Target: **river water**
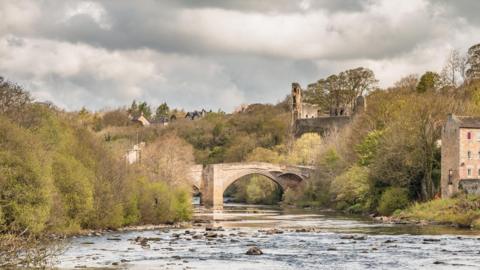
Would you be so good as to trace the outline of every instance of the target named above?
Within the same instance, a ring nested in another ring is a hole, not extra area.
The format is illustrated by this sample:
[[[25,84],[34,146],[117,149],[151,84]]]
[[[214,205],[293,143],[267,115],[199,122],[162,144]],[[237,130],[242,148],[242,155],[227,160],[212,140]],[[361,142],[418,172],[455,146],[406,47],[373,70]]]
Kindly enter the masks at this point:
[[[473,231],[437,226],[423,226],[380,224],[363,217],[343,215],[335,212],[293,209],[283,209],[276,207],[227,204],[223,211],[209,212],[197,206],[195,218],[200,223],[188,228],[164,229],[145,231],[113,232],[98,236],[82,237],[71,239],[64,253],[58,257],[57,267],[62,269],[83,268],[157,269],[226,269],[230,270],[241,269],[480,269],[480,234]],[[265,254],[256,256],[246,255],[246,251],[253,246],[259,247]],[[213,227],[213,231],[206,232],[206,226]],[[277,231],[269,230],[276,227]],[[211,237],[204,236],[207,232]]]

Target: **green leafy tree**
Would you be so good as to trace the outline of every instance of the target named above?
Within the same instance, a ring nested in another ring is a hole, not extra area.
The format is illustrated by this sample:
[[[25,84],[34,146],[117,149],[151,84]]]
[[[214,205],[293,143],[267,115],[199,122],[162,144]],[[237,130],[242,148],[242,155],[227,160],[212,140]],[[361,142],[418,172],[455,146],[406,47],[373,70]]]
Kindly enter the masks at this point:
[[[438,85],[440,81],[440,75],[434,72],[428,71],[426,73],[421,76],[416,89],[418,93],[424,93],[430,91],[434,91],[438,90]]]
[[[156,110],[155,117],[157,119],[168,118],[170,111],[170,109],[168,105],[164,102],[158,106]]]
[[[138,110],[141,115],[143,112],[144,117],[147,117],[145,118],[150,119],[152,115],[151,109],[149,105],[145,102],[141,102],[138,106]]]
[[[383,131],[375,130],[370,132],[369,132],[362,142],[356,146],[356,150],[358,157],[358,163],[362,166],[367,166],[369,165],[376,154],[380,140],[383,134]]]

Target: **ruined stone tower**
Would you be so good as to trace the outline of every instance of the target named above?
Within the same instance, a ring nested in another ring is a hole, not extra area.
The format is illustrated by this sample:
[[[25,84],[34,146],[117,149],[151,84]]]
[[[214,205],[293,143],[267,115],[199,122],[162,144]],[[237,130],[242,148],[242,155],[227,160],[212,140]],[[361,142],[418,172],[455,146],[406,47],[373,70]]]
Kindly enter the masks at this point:
[[[366,100],[364,96],[358,96],[355,100],[355,104],[353,112],[353,115],[361,113],[366,111]]]
[[[291,94],[292,98],[292,125],[294,125],[296,121],[297,120],[301,118],[302,110],[302,91],[299,83],[294,82],[293,84],[292,82],[292,90]]]

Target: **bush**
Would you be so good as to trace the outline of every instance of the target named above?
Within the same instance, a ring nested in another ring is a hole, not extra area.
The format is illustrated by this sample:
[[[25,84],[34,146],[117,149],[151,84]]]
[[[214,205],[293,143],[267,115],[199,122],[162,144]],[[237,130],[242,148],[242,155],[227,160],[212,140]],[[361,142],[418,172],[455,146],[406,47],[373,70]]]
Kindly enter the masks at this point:
[[[184,221],[190,219],[192,214],[191,205],[191,201],[186,190],[177,187],[175,188],[169,186],[164,182],[149,182],[145,180],[142,180],[140,186],[142,187],[139,193],[139,199],[138,204],[141,217],[141,222],[145,224],[156,224],[169,222]]]
[[[42,160],[42,151],[32,135],[6,120],[0,117],[0,199],[8,203],[0,205],[4,221],[7,227],[22,230],[27,228],[32,232],[38,232],[44,229],[47,220],[49,216],[51,204],[51,193],[52,187],[51,182],[46,174],[48,170],[44,168]]]
[[[369,192],[369,172],[368,168],[355,165],[347,171],[334,179],[331,186],[331,190],[332,194],[335,198],[335,202],[337,206],[337,209],[344,210],[348,208],[355,212],[362,212],[362,209],[367,210],[367,199]]]
[[[102,121],[102,125],[103,127],[114,126],[125,126],[129,125],[131,121],[130,120],[128,116],[128,113],[124,110],[119,109],[107,112],[103,115]]]
[[[408,190],[404,188],[390,187],[381,196],[378,208],[378,212],[383,215],[390,215],[394,213],[398,209],[403,209],[408,206],[409,202]]]
[[[463,226],[471,226],[477,229],[480,229],[480,197],[471,195],[469,196],[460,196],[453,198],[432,200],[424,203],[416,203],[395,215],[398,217],[413,220],[424,220],[436,222],[443,224],[453,224]]]

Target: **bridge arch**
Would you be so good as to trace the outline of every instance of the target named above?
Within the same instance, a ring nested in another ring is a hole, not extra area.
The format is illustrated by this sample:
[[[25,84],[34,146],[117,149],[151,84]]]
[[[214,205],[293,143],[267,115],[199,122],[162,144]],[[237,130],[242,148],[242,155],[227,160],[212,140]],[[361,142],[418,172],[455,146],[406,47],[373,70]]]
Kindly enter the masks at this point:
[[[284,192],[285,188],[284,183],[278,179],[275,175],[267,171],[255,170],[247,170],[238,173],[229,177],[229,178],[223,180],[223,189],[222,193],[224,193],[231,185],[244,177],[252,175],[260,175],[265,177],[275,182]]]
[[[276,183],[284,191],[288,188],[298,185],[308,179],[310,174],[314,169],[313,167],[303,166],[291,166],[257,162],[252,162],[248,163],[234,163],[212,164],[201,167],[199,165],[192,167],[191,174],[193,182],[200,185],[201,198],[202,204],[208,207],[219,208],[223,208],[223,194],[227,188],[239,179],[248,175],[262,175]]]

